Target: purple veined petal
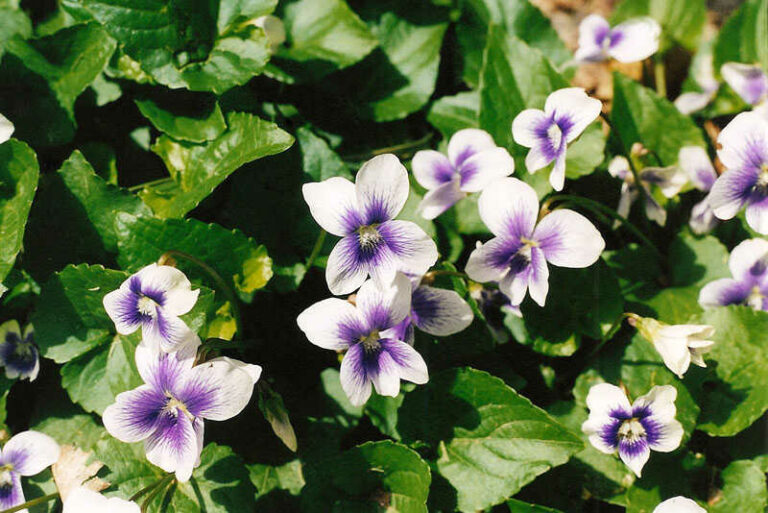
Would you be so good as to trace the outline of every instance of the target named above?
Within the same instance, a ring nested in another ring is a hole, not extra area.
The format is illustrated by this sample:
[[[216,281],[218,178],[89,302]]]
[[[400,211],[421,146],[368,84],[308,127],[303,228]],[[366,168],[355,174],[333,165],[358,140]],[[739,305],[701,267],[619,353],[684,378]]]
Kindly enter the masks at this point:
[[[637,189],[631,183],[624,182],[621,187],[619,203],[617,207],[617,213],[624,218],[628,218],[631,210],[631,206],[637,197],[638,193]],[[615,228],[621,223],[617,220],[613,227]]]
[[[666,424],[675,420],[676,412],[675,402],[677,395],[677,389],[671,385],[664,385],[662,386],[655,386],[647,393],[635,399],[632,405],[632,412],[635,417],[642,418],[649,415],[655,421],[661,424]]]
[[[465,271],[472,280],[482,283],[500,281],[506,276],[510,268],[510,263],[518,250],[522,247],[522,243],[517,238],[505,237],[496,237],[475,249],[470,255],[467,263],[465,267]]]
[[[355,185],[347,179],[340,177],[333,177],[321,182],[303,184],[302,193],[305,200],[315,221],[325,230],[334,235],[342,237],[349,235],[364,224],[357,203]]]
[[[410,312],[411,304],[411,283],[403,273],[397,273],[392,283],[387,285],[378,284],[373,280],[366,281],[361,287],[357,294],[356,300],[358,313],[367,332],[375,330],[381,331],[392,327],[406,318]]]
[[[745,217],[748,225],[757,232],[764,235],[768,233],[768,197],[763,191],[754,191],[746,208]]]
[[[529,148],[533,148],[539,145],[540,134],[540,127],[547,126],[551,123],[551,118],[544,111],[537,109],[526,109],[519,113],[513,121],[512,128],[513,137],[516,143]],[[537,168],[545,167],[546,163]]]
[[[596,14],[592,14],[583,19],[579,26],[579,31],[578,48],[575,53],[575,59],[578,61],[594,62],[603,60],[606,56],[604,51],[606,38],[609,34],[610,28],[608,21]]]
[[[533,238],[543,252],[548,262],[561,267],[581,268],[590,266],[598,260],[605,246],[605,242],[600,233],[588,219],[582,215],[573,211],[565,209],[558,209],[545,216],[537,226],[534,232]]]
[[[710,204],[707,196],[693,207],[691,213],[691,217],[689,221],[689,225],[691,229],[695,234],[700,235],[711,232],[719,223],[719,219],[715,216]]]
[[[545,112],[552,117],[561,131],[567,143],[572,142],[593,122],[598,118],[602,108],[601,101],[588,96],[583,88],[574,87],[560,89],[550,94],[546,100]]]
[[[414,155],[411,165],[414,177],[419,184],[426,189],[431,191],[452,180],[456,174],[454,168],[446,156],[441,153],[434,150],[421,150]]]
[[[719,134],[718,141],[721,147],[718,151],[718,156],[725,167],[729,170],[741,170],[747,173],[756,175],[762,165],[768,162],[768,120],[753,112],[743,112],[736,116]]]
[[[5,464],[12,464],[14,472],[22,476],[34,476],[53,464],[59,459],[60,447],[50,436],[34,431],[24,431],[12,437],[5,445],[2,450],[2,459]]]
[[[545,304],[549,289],[548,282],[549,273],[547,263],[544,252],[539,248],[535,247],[531,249],[531,270],[529,278],[528,289],[531,298],[538,304],[543,307]]]
[[[647,167],[642,170],[639,175],[642,182],[648,185],[654,185],[659,188],[663,195],[667,198],[672,198],[676,196],[687,182],[689,177],[685,171],[677,166],[670,166],[666,167]]]
[[[178,482],[185,482],[189,480],[199,456],[199,449],[198,436],[202,436],[203,421],[196,419],[190,418],[189,414],[178,408],[163,412],[158,421],[156,429],[144,442],[147,459],[153,464],[168,472],[175,472]]]
[[[705,108],[713,98],[713,94],[710,92],[686,92],[677,97],[674,102],[675,107],[683,114],[691,114]]]
[[[484,223],[494,235],[504,237],[530,237],[534,229],[539,209],[538,197],[532,187],[516,178],[504,178],[494,182],[494,186],[486,189],[482,192],[478,202],[479,214]]]
[[[645,439],[641,438],[633,441],[625,440],[620,440],[618,446],[618,452],[621,459],[636,475],[637,477],[641,477],[643,468],[650,456],[650,447]]]
[[[15,129],[14,124],[0,113],[0,144],[2,144],[10,139]]]
[[[316,303],[303,311],[297,318],[297,324],[311,343],[325,349],[336,350],[345,349],[358,340],[364,333],[366,328],[355,307],[348,301],[336,298],[329,298]]]
[[[723,278],[711,282],[705,285],[700,291],[698,301],[701,306],[706,308],[736,304],[744,304],[749,296],[753,285],[729,278]]]
[[[357,202],[362,219],[364,225],[378,224],[392,219],[398,215],[407,201],[410,187],[406,169],[394,154],[384,154],[375,157],[366,162],[357,173],[355,187]]]
[[[457,175],[455,179],[427,192],[418,206],[418,211],[423,218],[430,220],[434,219],[446,211],[456,203],[468,195],[460,189],[460,177]]]
[[[365,359],[367,362],[367,371],[374,388],[379,395],[384,396],[395,397],[399,394],[400,388],[400,369],[388,351],[382,347],[376,352],[366,356],[370,357]],[[406,345],[403,342],[398,343]]]
[[[376,249],[381,242],[371,237],[370,243],[362,248],[360,244],[360,235],[352,234],[341,239],[332,250],[329,256],[326,267],[326,278],[327,284],[332,294],[339,295],[351,293],[362,285],[369,273],[369,267],[368,262],[372,260],[377,256]],[[380,261],[384,258],[379,254],[376,264],[381,265],[387,263]]]
[[[682,496],[678,496],[666,500],[658,505],[653,511],[653,513],[708,513],[705,509],[701,507],[694,501],[688,498]]]
[[[464,330],[472,323],[474,317],[471,309],[467,302],[454,291],[425,286],[420,286],[412,293],[411,310],[412,321],[421,331],[437,336],[448,336]]]
[[[499,283],[499,290],[509,298],[510,303],[514,306],[519,306],[525,298],[531,278],[532,268],[529,260],[516,255],[515,261],[520,257],[518,262],[513,263],[508,273],[503,277]]]
[[[411,317],[407,316],[403,321],[388,329],[380,333],[381,337],[391,339],[403,341],[409,345],[414,345],[415,332]]]
[[[631,406],[625,393],[618,387],[614,385],[606,383],[601,383],[591,387],[586,400],[586,404],[590,412],[590,417],[609,418],[615,412],[623,412],[627,414],[631,411]]]
[[[437,246],[434,241],[424,230],[414,223],[409,221],[393,220],[380,224],[377,229],[383,240],[395,265],[394,269],[406,274],[420,276],[426,273],[432,265],[436,263],[438,256]],[[372,278],[377,279],[373,271],[379,271],[381,267],[377,266],[371,272]],[[394,277],[390,275],[386,281],[390,281]],[[372,261],[371,268],[375,267]]]
[[[458,130],[450,139],[447,150],[449,159],[455,169],[460,169],[468,159],[481,152],[496,148],[496,145],[489,133],[483,130],[472,128]]]
[[[459,169],[461,190],[467,192],[480,192],[496,180],[511,175],[514,171],[514,160],[505,148],[497,147],[477,153],[464,161]]]
[[[754,284],[761,283],[768,278],[768,241],[756,238],[743,241],[733,249],[729,258],[729,268],[734,278],[749,284]]]
[[[587,435],[590,442],[593,446],[602,452],[608,454],[612,454],[616,452],[618,448],[618,432],[623,420],[611,417],[596,417],[591,415],[581,426],[583,432]]]
[[[108,315],[115,324],[117,332],[123,335],[129,335],[136,331],[141,325],[143,319],[138,309],[138,304],[139,296],[132,292],[125,283],[120,288],[105,295],[103,299],[103,305]]]
[[[152,264],[145,267],[134,275],[140,283],[142,293],[152,298],[158,293],[163,297],[161,306],[166,315],[177,316],[188,313],[196,303],[200,290],[191,290],[191,283],[183,272],[171,266]]]
[[[722,65],[721,70],[721,74],[723,78],[734,91],[749,105],[755,105],[768,98],[768,75],[764,72],[760,66],[730,62]]]
[[[140,513],[140,507],[134,502],[125,500],[117,497],[107,498],[96,492],[88,489],[81,485],[70,492],[64,501],[62,513]]]
[[[411,346],[404,342],[388,339],[381,339],[381,345],[382,353],[388,355],[391,360],[397,367],[398,382],[402,379],[417,384],[422,384],[427,383],[429,377],[427,365],[421,355]]]
[[[21,483],[20,474],[11,470],[0,472],[0,508],[6,510],[24,503],[25,499]],[[26,509],[19,513],[29,513]]]
[[[710,159],[705,149],[697,146],[688,146],[680,149],[678,157],[679,165],[687,174],[694,186],[701,191],[709,191],[716,180],[718,176]]]
[[[563,150],[557,157],[552,170],[549,176],[549,181],[555,191],[560,191],[563,189],[565,180],[566,156],[566,151],[564,147]]]
[[[153,387],[145,384],[135,389],[118,394],[114,403],[106,408],[102,418],[104,426],[111,435],[123,442],[132,443],[142,441],[148,437],[154,432],[159,417],[168,400],[167,396]]]
[[[255,384],[261,373],[261,368],[257,366],[250,366],[255,368],[252,373],[242,367],[246,364],[224,357],[219,357],[195,366],[185,377],[183,387],[177,391],[176,398],[184,404],[192,416],[217,421],[227,420],[239,414],[248,404],[251,398]]]
[[[164,353],[143,342],[136,348],[135,359],[138,371],[144,382],[159,391],[173,391],[178,384],[182,382],[184,374],[192,368],[195,359],[196,349],[186,348],[175,353]]]
[[[608,168],[609,174],[614,177],[625,181],[629,178],[633,178],[629,162],[627,158],[623,156],[619,155],[614,157],[610,162]]]
[[[144,321],[142,329],[143,341],[149,345],[160,349],[165,352],[174,352],[187,345],[191,345],[196,343],[197,337],[189,328],[184,321],[177,317],[165,314],[164,310],[158,309],[155,317]]]
[[[645,211],[647,218],[655,222],[660,226],[664,226],[666,222],[667,212],[656,200],[647,186],[643,185],[645,192],[643,195]]]
[[[351,346],[344,356],[340,369],[340,379],[342,387],[351,403],[356,406],[361,406],[367,401],[371,393],[371,382],[368,372],[365,360],[365,351],[362,344],[356,344]]]
[[[654,54],[659,49],[659,38],[661,34],[661,27],[655,20],[649,17],[641,17],[628,20],[618,25],[611,30],[608,54],[619,62],[627,63],[641,61]]]
[[[727,220],[733,218],[749,200],[758,178],[758,174],[756,170],[750,169],[732,169],[727,171],[719,177],[713,186],[709,196],[709,202],[716,217],[722,220]]]

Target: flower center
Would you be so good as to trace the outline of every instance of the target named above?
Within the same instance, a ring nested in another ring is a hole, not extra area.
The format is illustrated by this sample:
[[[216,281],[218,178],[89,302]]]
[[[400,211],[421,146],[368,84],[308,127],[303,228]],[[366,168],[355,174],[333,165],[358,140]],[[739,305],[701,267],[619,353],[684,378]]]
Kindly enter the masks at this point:
[[[546,134],[547,138],[551,145],[553,151],[559,150],[562,139],[563,134],[561,128],[557,124],[553,122],[549,127]]]
[[[768,191],[768,163],[763,163],[760,168],[760,172],[759,172],[756,184],[757,188],[763,191]]]
[[[618,431],[618,439],[631,443],[637,442],[637,441],[646,437],[646,431],[641,422],[636,418],[624,420]]]
[[[12,476],[13,464],[8,463],[0,467],[0,489],[7,489],[13,486],[13,474]]]
[[[168,400],[163,410],[164,412],[176,417],[181,413],[187,416],[190,420],[194,420],[194,416],[189,412],[185,404],[181,401],[172,396],[169,392],[166,392],[166,396]]]
[[[364,352],[368,354],[376,352],[380,349],[381,345],[379,341],[380,339],[378,330],[374,330],[365,337],[361,337],[360,342],[363,346]]]
[[[370,225],[368,226],[363,226],[358,229],[358,238],[361,249],[369,251],[373,250],[384,239],[376,228],[376,225]]]
[[[153,299],[147,296],[141,296],[137,302],[137,306],[138,310],[141,314],[149,316],[154,317],[156,312],[157,304]]]
[[[763,304],[764,296],[758,286],[754,286],[751,291],[745,302],[750,307],[757,310],[762,310]]]

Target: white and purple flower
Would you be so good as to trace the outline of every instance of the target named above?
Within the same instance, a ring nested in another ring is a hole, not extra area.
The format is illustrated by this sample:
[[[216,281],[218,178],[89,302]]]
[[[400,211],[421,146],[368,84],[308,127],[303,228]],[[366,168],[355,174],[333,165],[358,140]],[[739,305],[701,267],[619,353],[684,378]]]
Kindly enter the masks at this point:
[[[122,283],[119,289],[108,293],[102,300],[106,311],[115,324],[118,333],[128,335],[141,328],[144,342],[153,348],[169,352],[175,351],[188,344],[194,344],[196,337],[183,320],[179,316],[188,313],[196,303],[200,290],[192,290],[190,280],[179,270],[170,266],[158,265],[153,263],[137,272]]]
[[[355,183],[340,177],[334,177],[318,183],[308,183],[303,186],[303,195],[315,220],[326,231],[342,238],[336,245],[329,256],[326,268],[326,280],[331,293],[335,295],[348,294],[359,288],[368,276],[383,285],[391,283],[397,271],[421,276],[436,262],[438,255],[436,244],[419,226],[409,221],[394,220],[405,204],[409,193],[409,183],[406,169],[395,155],[386,154],[375,157],[364,164],[357,174]]]
[[[653,387],[647,394],[637,398],[631,406],[625,393],[618,387],[605,382],[591,387],[586,400],[589,411],[589,418],[582,424],[582,430],[589,438],[591,444],[600,451],[609,454],[618,453],[622,461],[640,478],[644,464],[649,460],[651,450],[659,452],[670,452],[679,447],[683,434],[682,424],[675,419],[676,409],[674,404],[677,394],[675,387],[669,385]]]
[[[32,476],[38,474],[58,460],[60,452],[60,447],[50,436],[34,431],[25,431],[13,436],[5,445],[0,453],[0,511],[12,508],[25,502],[21,481],[22,476]]]
[[[71,491],[63,503],[63,509],[62,513],[140,513],[140,507],[134,502],[115,497],[108,498],[96,492],[83,487],[79,487]]]
[[[10,139],[15,129],[14,124],[0,113],[0,144],[2,144]]]
[[[730,87],[748,104],[753,107],[754,111],[758,113],[764,117],[768,117],[768,75],[760,66],[730,62],[722,65],[721,70],[721,74]]]
[[[582,88],[564,88],[551,93],[547,98],[544,110],[534,109],[526,109],[519,113],[513,121],[512,130],[514,139],[518,144],[530,148],[525,161],[527,172],[533,173],[555,162],[549,177],[550,184],[557,192],[563,189],[565,179],[566,157],[567,145],[572,142],[599,116],[602,106],[599,100],[589,97]]]
[[[668,499],[661,503],[654,509],[653,513],[707,513],[705,509],[700,506],[694,501],[688,498],[682,496],[678,496],[673,498]]]
[[[394,328],[397,339],[413,345],[415,328],[434,336],[449,336],[460,332],[467,328],[473,321],[474,315],[470,306],[457,292],[421,284],[421,278],[411,279],[412,292],[410,313]]]
[[[678,160],[680,168],[687,173],[690,180],[697,189],[704,192],[709,192],[717,179],[717,173],[707,153],[703,148],[696,146],[688,146],[680,149]],[[707,233],[716,227],[719,222],[715,216],[709,201],[709,194],[693,207],[689,224],[693,232],[697,234]]]
[[[428,369],[421,355],[407,343],[399,338],[397,327],[411,312],[411,284],[405,275],[398,273],[389,286],[379,286],[371,280],[365,282],[356,295],[356,307],[347,301],[336,298],[330,298],[316,303],[305,310],[298,316],[297,323],[311,343],[323,348],[339,351],[346,350],[340,369],[341,385],[353,405],[363,405],[370,396],[372,383],[378,394],[386,396],[398,396],[401,379],[422,385],[428,381]]]
[[[673,103],[681,113],[687,114],[691,114],[705,108],[714,98],[718,90],[720,85],[714,74],[713,58],[711,48],[708,44],[705,49],[700,49],[695,56],[691,67],[693,80],[700,89],[700,91],[689,91],[681,94]]]
[[[701,306],[707,308],[731,305],[746,305],[756,310],[768,311],[768,241],[761,239],[751,239],[742,242],[733,249],[729,258],[729,267],[733,278],[725,278],[716,280],[709,283],[702,288],[699,295],[699,302]]]
[[[666,198],[672,198],[678,194],[687,181],[687,177],[677,165],[663,168],[657,167],[647,167],[640,170],[638,174],[640,183],[644,190],[643,196],[646,216],[661,226],[666,222],[666,210],[653,198],[652,186],[658,187]],[[622,185],[617,213],[626,219],[629,215],[631,206],[641,192],[637,186],[635,177],[630,168],[629,162],[625,156],[615,156],[609,164],[608,170],[612,177],[622,179]]]
[[[33,382],[37,377],[39,370],[39,352],[34,340],[34,330],[31,324],[26,325],[23,334],[17,321],[11,320],[0,325],[0,364],[5,367],[5,374],[8,379],[28,379]]]
[[[624,63],[640,61],[656,53],[659,47],[659,38],[661,34],[661,27],[655,20],[649,17],[643,17],[631,19],[611,28],[607,20],[598,15],[592,14],[583,19],[579,27],[579,36],[578,47],[574,57],[579,61],[596,62],[611,58]]]
[[[715,342],[709,339],[715,334],[715,328],[710,325],[669,325],[651,318],[646,318],[633,314],[629,314],[631,324],[635,326],[643,337],[653,344],[655,348],[662,358],[666,366],[681,379],[692,363],[701,367],[706,367],[703,355],[711,350]]]
[[[514,161],[508,151],[504,148],[496,146],[491,135],[482,130],[469,128],[457,131],[450,139],[447,150],[448,156],[433,150],[423,150],[416,153],[412,161],[413,174],[418,183],[428,191],[419,205],[419,211],[425,219],[434,219],[470,193],[479,192],[496,179],[511,175],[514,171]]]
[[[543,307],[548,293],[548,272],[547,262],[557,266],[575,268],[587,267],[596,262],[606,245],[599,232],[587,218],[571,210],[559,209],[548,214],[537,224],[539,209],[538,197],[532,187],[514,177],[499,180],[481,194],[479,201],[480,217],[495,237],[472,252],[466,266],[466,272],[472,280],[483,283],[498,280],[500,290],[509,297],[513,306],[520,305],[528,290],[534,301]]]
[[[725,220],[735,217],[742,208],[746,207],[746,219],[749,226],[760,234],[768,234],[768,120],[752,112],[746,112],[738,115],[722,130],[718,137],[719,148],[718,155],[726,170],[715,182],[709,195],[709,202],[717,218]]]
[[[147,460],[168,472],[175,472],[177,481],[188,481],[195,467],[199,465],[203,444],[204,420],[222,421],[234,417],[246,407],[261,373],[261,367],[221,357],[194,366],[197,349],[196,345],[188,345],[174,353],[158,352],[141,343],[136,350],[135,358],[138,370],[145,384],[116,396],[116,402],[108,407],[103,414],[103,424],[111,435],[125,443],[144,442]]]

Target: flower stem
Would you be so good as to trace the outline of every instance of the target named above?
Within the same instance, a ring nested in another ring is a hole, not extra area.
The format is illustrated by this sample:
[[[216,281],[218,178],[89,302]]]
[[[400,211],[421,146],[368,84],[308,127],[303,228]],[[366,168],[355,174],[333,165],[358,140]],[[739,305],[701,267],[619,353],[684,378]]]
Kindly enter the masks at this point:
[[[221,276],[216,270],[200,259],[187,253],[176,250],[168,250],[157,260],[161,262],[168,259],[168,257],[177,257],[188,261],[194,264],[210,276],[217,286],[225,295],[232,308],[232,312],[236,325],[236,337],[243,337],[243,326],[240,312],[238,299],[232,288]]]
[[[59,492],[54,492],[54,493],[41,497],[30,500],[24,503],[2,511],[1,513],[14,513],[37,505],[46,503],[59,497]]]
[[[162,184],[169,182],[173,180],[173,178],[169,176],[165,177],[135,185],[130,187],[128,187],[128,191],[132,192],[136,192],[144,189],[144,188]]]
[[[434,270],[426,273],[425,278],[429,277],[442,276],[449,276],[458,277],[466,279],[470,279],[466,273],[462,272],[447,270]]]
[[[323,247],[327,234],[326,230],[322,230],[319,234],[311,253],[305,265],[308,271],[312,266]]]
[[[666,73],[663,58],[657,57],[654,61],[654,76],[656,88],[658,95],[663,98],[667,97],[666,77]]]
[[[147,510],[150,504],[159,494],[164,492],[173,481],[175,474],[169,473],[161,479],[143,490],[140,494],[150,491],[142,504],[141,509],[141,513],[146,513]]]
[[[419,147],[426,144],[433,138],[434,134],[430,132],[423,137],[419,139],[396,145],[375,149],[367,153],[343,156],[343,160],[355,162],[369,159],[375,156],[387,153],[394,153]]]

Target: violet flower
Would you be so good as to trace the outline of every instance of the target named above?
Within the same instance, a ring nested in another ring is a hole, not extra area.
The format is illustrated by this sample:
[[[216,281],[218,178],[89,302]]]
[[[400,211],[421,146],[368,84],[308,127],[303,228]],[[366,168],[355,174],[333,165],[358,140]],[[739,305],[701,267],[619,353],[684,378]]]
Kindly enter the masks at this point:
[[[34,341],[34,330],[31,324],[26,325],[23,334],[17,321],[11,319],[0,326],[0,362],[5,368],[5,374],[8,379],[27,379],[33,382],[37,377],[39,370],[39,351]]]
[[[699,296],[699,302],[701,306],[707,308],[739,304],[748,306],[756,310],[768,311],[768,241],[761,239],[751,239],[742,242],[733,249],[729,258],[729,267],[733,278],[726,278],[715,280],[705,285],[701,290]]]
[[[63,502],[63,509],[62,513],[140,513],[140,507],[134,502],[115,497],[108,498],[96,492],[81,486],[71,491],[67,497]]]
[[[680,168],[687,173],[690,180],[698,190],[709,193],[716,180],[718,175],[705,149],[697,146],[688,146],[680,149],[678,160]],[[708,193],[703,199],[692,208],[689,224],[693,232],[697,234],[706,234],[716,227],[719,222],[715,216],[709,201]]]
[[[633,18],[611,28],[608,22],[601,16],[594,14],[583,19],[579,27],[579,36],[578,47],[574,57],[579,61],[596,62],[611,58],[624,63],[640,61],[652,55],[658,50],[661,27],[655,20],[649,17]]]
[[[0,453],[0,511],[12,508],[24,503],[25,499],[21,483],[21,476],[32,476],[38,474],[58,460],[60,453],[60,447],[50,436],[34,431],[24,431],[12,437],[5,445]]]
[[[760,66],[730,62],[722,65],[721,70],[721,74],[730,87],[749,105],[753,107],[754,111],[763,117],[768,119],[768,75]]]

